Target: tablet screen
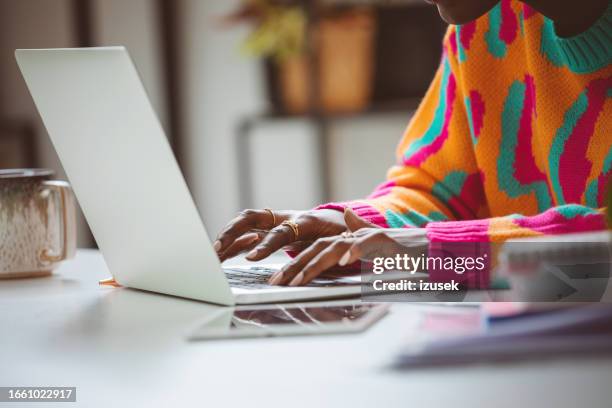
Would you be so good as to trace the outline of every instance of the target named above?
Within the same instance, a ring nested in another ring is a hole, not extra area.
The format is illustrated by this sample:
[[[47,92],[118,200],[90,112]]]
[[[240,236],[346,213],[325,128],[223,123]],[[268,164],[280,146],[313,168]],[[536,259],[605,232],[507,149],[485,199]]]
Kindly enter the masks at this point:
[[[215,319],[213,324],[204,324],[196,330],[191,339],[246,337],[257,337],[291,335],[324,334],[354,332],[363,331],[385,314],[387,309],[385,305],[355,301],[345,302],[321,302],[317,303],[239,307],[228,313],[224,321],[223,317]]]

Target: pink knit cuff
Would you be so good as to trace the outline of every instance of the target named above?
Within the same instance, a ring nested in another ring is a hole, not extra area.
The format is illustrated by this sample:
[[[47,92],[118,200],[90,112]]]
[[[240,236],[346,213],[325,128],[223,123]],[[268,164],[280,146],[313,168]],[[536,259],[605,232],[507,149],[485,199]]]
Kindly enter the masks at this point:
[[[429,272],[429,279],[433,282],[449,282],[453,280],[470,289],[487,289],[489,285],[493,260],[491,246],[488,237],[488,220],[476,220],[472,221],[459,221],[433,222],[426,225],[426,231],[429,242],[428,257],[433,258],[452,259],[453,270],[440,267],[436,267],[440,264],[432,263],[437,266]],[[470,270],[465,267],[469,264],[473,268]],[[483,267],[479,268],[482,263]]]
[[[480,220],[460,221],[452,221],[430,222],[425,226],[428,240],[431,242],[489,242],[489,237],[488,233],[489,229],[489,219],[478,219]]]
[[[342,212],[347,208],[351,208],[357,215],[366,220],[383,228],[387,228],[389,227],[383,214],[373,207],[363,202],[355,201],[351,201],[349,202],[334,202],[321,205],[315,208],[316,210],[323,209],[330,209]]]

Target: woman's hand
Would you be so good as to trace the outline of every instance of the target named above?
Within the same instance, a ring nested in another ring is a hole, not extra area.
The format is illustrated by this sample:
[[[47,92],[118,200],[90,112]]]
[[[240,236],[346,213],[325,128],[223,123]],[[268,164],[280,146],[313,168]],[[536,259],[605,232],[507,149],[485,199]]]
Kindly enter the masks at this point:
[[[221,261],[228,259],[246,251],[251,251],[246,255],[248,260],[257,261],[265,258],[274,252],[286,246],[296,249],[306,247],[318,238],[337,235],[346,230],[343,214],[339,211],[326,209],[305,211],[283,210],[275,211],[265,209],[261,210],[244,210],[224,228],[218,236],[213,246]]]
[[[336,265],[343,266],[348,265],[361,259],[371,259],[377,256],[390,257],[408,252],[416,255],[422,253],[427,247],[427,240],[425,230],[421,228],[399,229],[382,229],[360,218],[349,209],[345,213],[345,222],[351,234],[344,234],[336,236],[320,238],[313,244],[302,252],[269,279],[269,284],[297,286],[306,284],[326,270]]]

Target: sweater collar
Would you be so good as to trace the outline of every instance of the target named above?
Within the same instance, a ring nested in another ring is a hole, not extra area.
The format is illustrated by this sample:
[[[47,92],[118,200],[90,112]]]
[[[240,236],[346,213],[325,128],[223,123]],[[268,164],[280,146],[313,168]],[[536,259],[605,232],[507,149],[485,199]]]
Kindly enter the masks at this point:
[[[575,36],[566,38],[560,37],[554,33],[554,41],[558,44],[563,58],[567,64],[569,69],[577,73],[588,73],[593,72],[608,65],[612,62],[612,1],[610,1],[606,10],[602,16],[587,30]]]

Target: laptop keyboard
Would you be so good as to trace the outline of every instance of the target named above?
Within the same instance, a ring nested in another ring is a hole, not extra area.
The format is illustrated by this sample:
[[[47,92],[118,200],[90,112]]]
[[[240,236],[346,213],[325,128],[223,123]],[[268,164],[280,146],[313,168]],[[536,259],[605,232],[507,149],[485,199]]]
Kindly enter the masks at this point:
[[[234,267],[228,267],[224,269],[227,279],[231,287],[250,289],[257,289],[275,287],[267,283],[269,278],[277,269],[259,266],[253,266],[244,268]],[[307,286],[314,287],[319,287],[345,285],[354,285],[355,281],[350,281],[333,277],[319,277],[310,282]]]
[[[224,268],[226,276],[231,287],[251,289],[264,288],[272,286],[267,283],[269,277],[276,271],[270,268],[254,266],[249,268]]]

